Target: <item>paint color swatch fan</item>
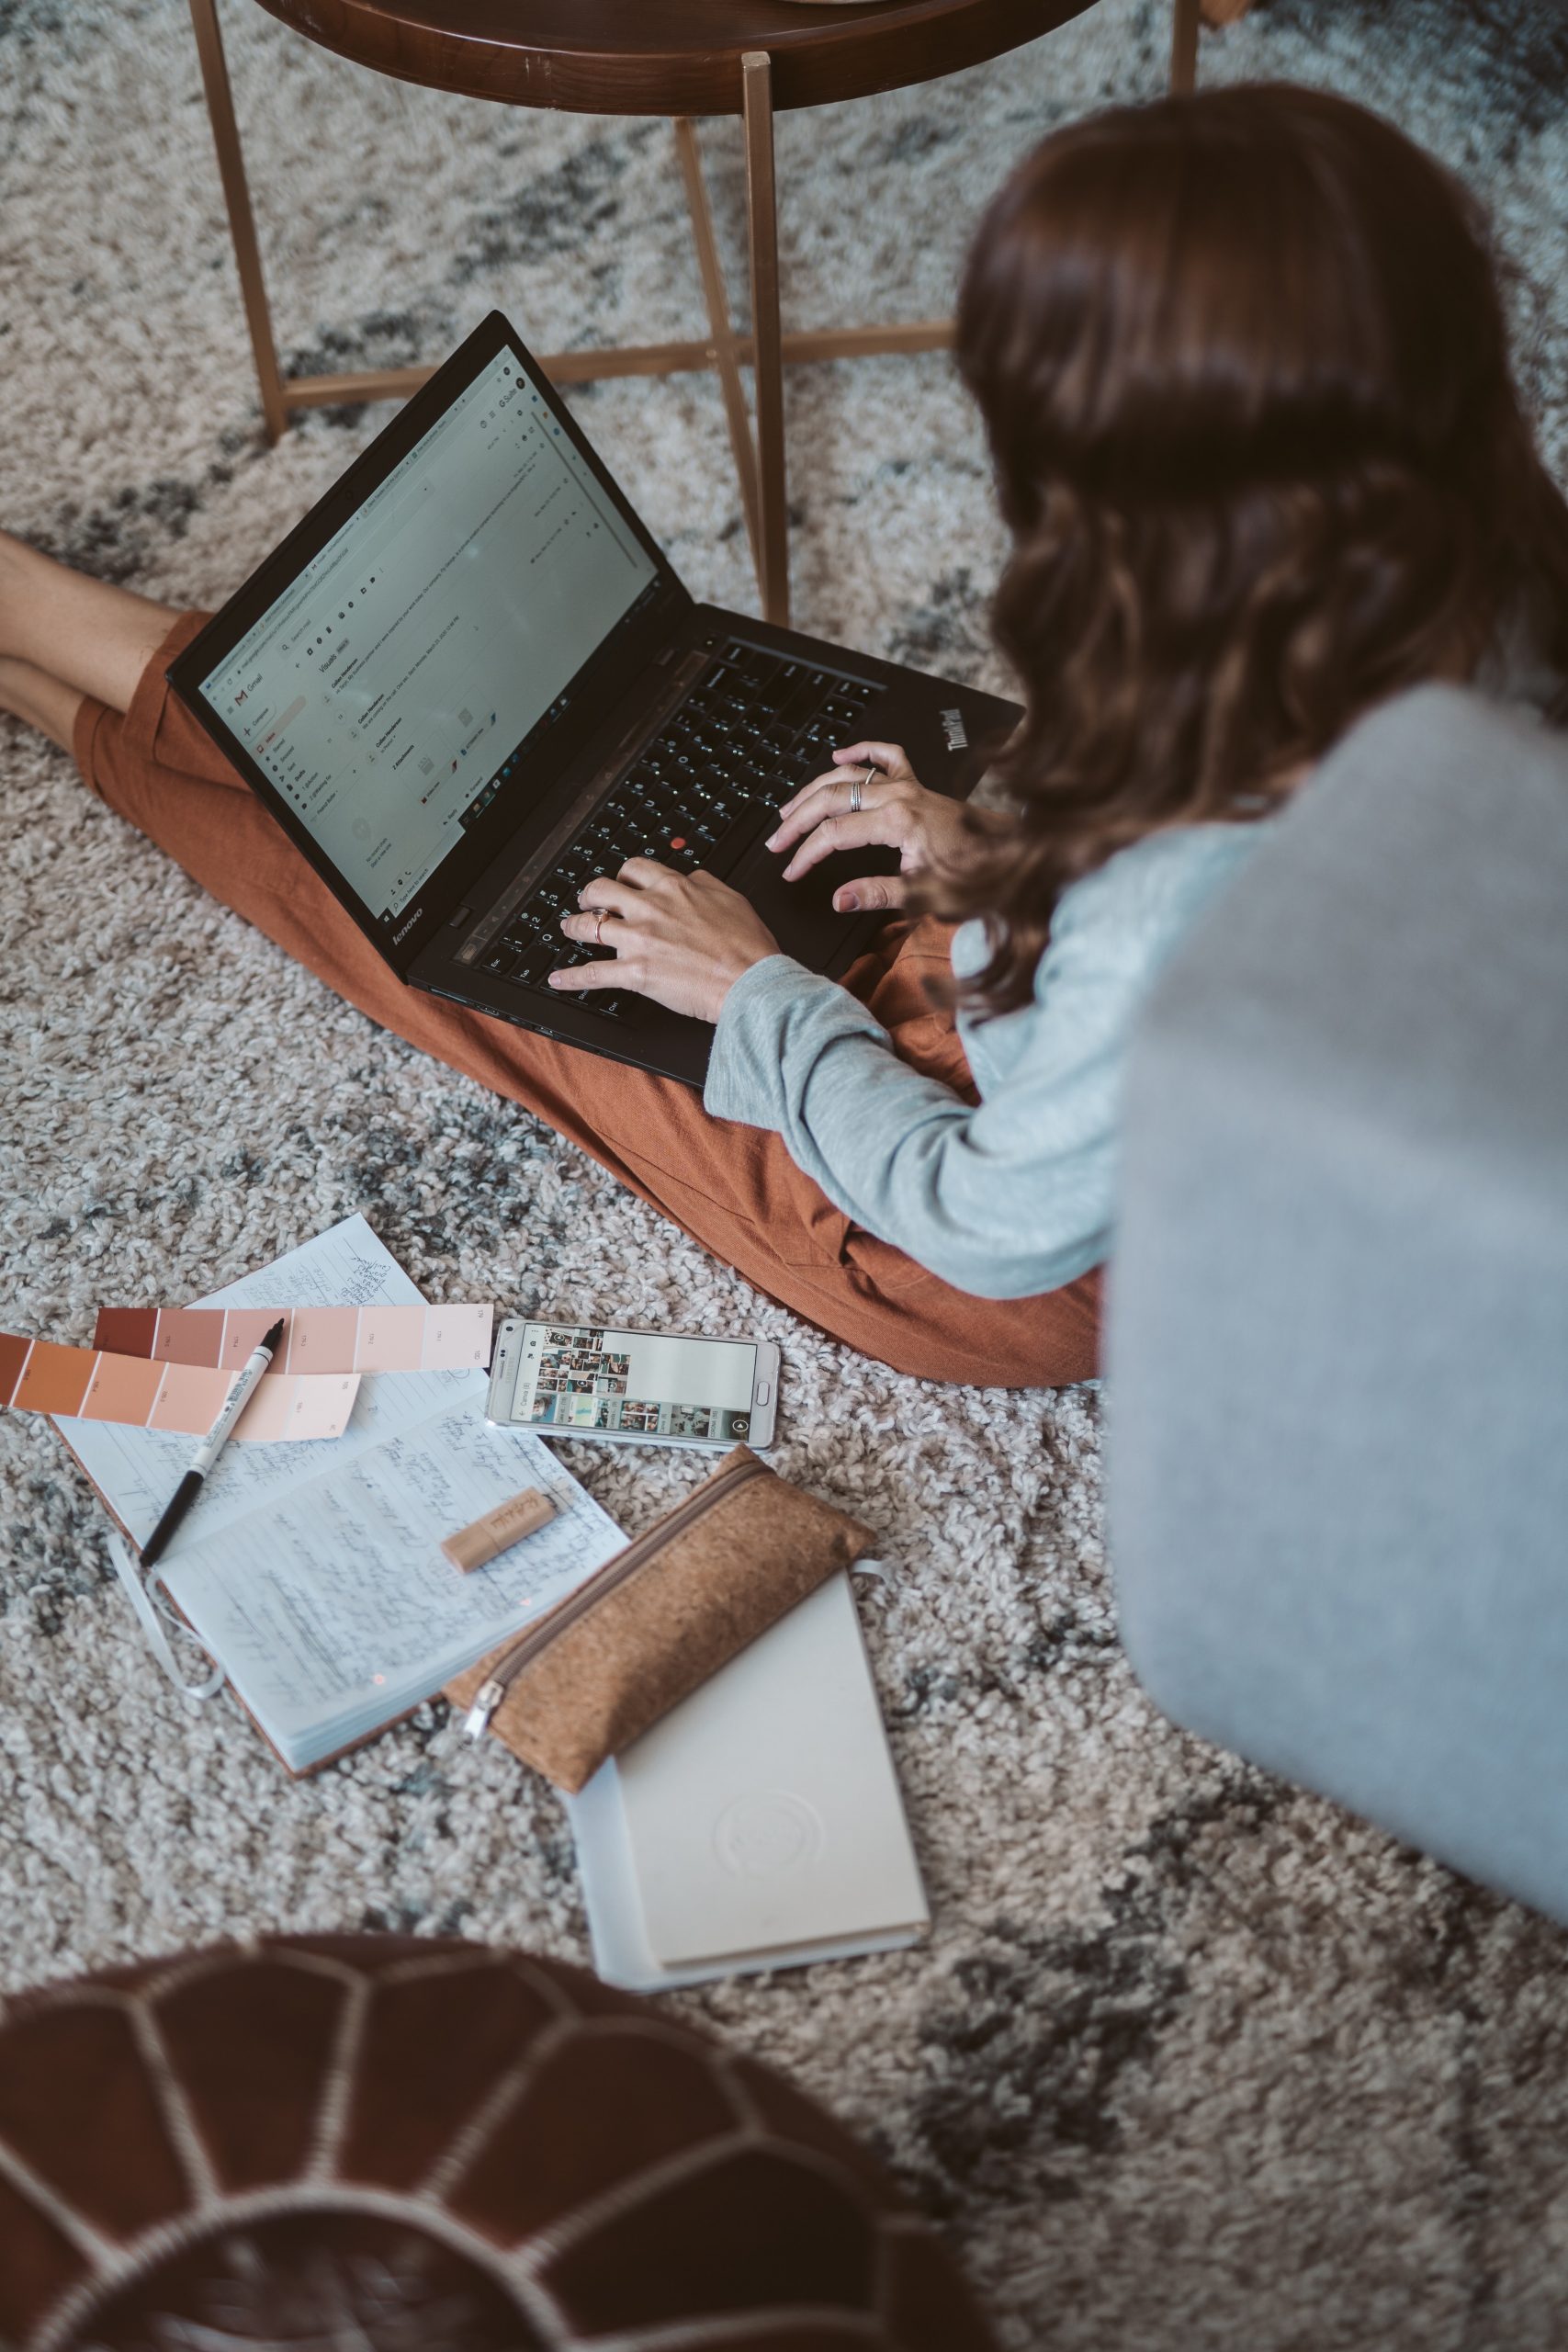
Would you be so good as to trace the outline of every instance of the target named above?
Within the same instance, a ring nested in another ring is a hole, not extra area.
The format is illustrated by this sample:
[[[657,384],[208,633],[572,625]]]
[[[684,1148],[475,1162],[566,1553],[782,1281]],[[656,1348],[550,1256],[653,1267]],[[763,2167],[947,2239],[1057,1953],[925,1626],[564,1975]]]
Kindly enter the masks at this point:
[[[174,1435],[205,1435],[226,1402],[233,1371],[122,1352],[103,1346],[83,1348],[0,1333],[0,1408],[44,1414],[57,1419]],[[357,1375],[346,1369],[333,1375],[266,1375],[242,1415],[235,1437],[252,1442],[300,1442],[341,1438],[348,1425],[360,1384]]]

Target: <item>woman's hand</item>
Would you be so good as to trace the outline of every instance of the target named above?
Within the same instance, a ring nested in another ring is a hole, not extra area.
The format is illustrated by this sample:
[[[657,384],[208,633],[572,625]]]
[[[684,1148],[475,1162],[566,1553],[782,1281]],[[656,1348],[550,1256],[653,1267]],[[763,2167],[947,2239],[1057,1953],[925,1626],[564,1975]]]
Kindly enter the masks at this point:
[[[837,765],[786,802],[768,846],[780,855],[794,848],[784,878],[795,881],[830,854],[874,845],[897,848],[901,873],[847,882],[834,892],[833,906],[840,912],[900,906],[908,895],[905,877],[921,872],[934,863],[955,862],[965,836],[962,805],[919,785],[902,746],[863,741],[836,750]]]
[[[581,913],[562,917],[561,929],[570,937],[614,953],[550,973],[550,986],[563,993],[609,989],[631,989],[674,1012],[716,1023],[733,981],[752,966],[780,950],[747,899],[701,869],[684,876],[641,855],[624,865],[615,878],[594,878],[580,894]]]

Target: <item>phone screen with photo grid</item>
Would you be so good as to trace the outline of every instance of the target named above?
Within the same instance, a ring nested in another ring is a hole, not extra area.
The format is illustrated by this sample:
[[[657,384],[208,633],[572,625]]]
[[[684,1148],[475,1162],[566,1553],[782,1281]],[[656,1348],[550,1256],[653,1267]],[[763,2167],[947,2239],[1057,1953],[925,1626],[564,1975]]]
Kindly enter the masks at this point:
[[[515,1422],[567,1433],[623,1432],[628,1435],[715,1442],[742,1442],[750,1436],[758,1351],[751,1343],[660,1335],[598,1327],[531,1322],[525,1326],[513,1414]]]

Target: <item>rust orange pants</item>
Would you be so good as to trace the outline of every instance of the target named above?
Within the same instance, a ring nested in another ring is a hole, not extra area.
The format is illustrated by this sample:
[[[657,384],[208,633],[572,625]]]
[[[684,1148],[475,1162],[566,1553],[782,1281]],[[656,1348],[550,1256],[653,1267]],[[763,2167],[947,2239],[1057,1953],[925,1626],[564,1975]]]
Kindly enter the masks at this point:
[[[166,686],[164,668],[207,617],[185,614],[145,671],[127,715],[88,700],[77,718],[74,754],[87,786],[202,884],[377,1023],[542,1118],[762,1290],[844,1342],[904,1372],[942,1381],[1024,1386],[1076,1383],[1097,1371],[1099,1272],[1049,1295],[999,1303],[973,1298],[924,1272],[899,1250],[854,1226],[794,1163],[779,1136],[709,1117],[694,1090],[555,1042],[412,989],[399,981],[263,807]],[[899,1057],[974,1097],[967,1064],[951,1020],[931,1009],[922,981],[947,967],[948,929],[929,920],[893,926],[845,979],[887,1029]]]

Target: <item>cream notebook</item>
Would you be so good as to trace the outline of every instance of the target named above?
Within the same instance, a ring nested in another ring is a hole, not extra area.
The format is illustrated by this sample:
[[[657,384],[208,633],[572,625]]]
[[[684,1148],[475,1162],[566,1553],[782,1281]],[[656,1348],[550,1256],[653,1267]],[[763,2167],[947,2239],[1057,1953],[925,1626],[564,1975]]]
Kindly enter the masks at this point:
[[[927,1932],[930,1918],[847,1576],[829,1580],[570,1799],[598,1972],[610,1982],[643,1989],[907,1946]]]

